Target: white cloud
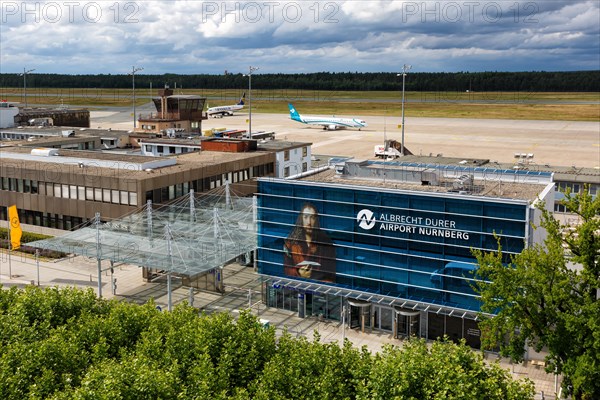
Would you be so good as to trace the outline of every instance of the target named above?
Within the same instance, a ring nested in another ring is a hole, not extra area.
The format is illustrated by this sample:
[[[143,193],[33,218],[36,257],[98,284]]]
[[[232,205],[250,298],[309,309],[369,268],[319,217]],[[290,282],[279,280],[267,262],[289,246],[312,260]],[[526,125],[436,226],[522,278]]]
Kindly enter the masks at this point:
[[[22,2],[1,1],[0,28],[0,72],[18,72],[25,65],[40,72],[100,73],[123,73],[123,66],[144,63],[145,73],[221,73],[225,69],[232,71],[241,70],[249,65],[261,65],[261,72],[332,71],[393,71],[409,58],[415,71],[484,70],[493,65],[495,70],[553,70],[587,68],[600,69],[597,55],[600,50],[599,3],[595,1],[562,1],[542,2],[520,1],[346,1],[188,1],[79,2],[69,10],[68,2],[41,2],[25,7]]]

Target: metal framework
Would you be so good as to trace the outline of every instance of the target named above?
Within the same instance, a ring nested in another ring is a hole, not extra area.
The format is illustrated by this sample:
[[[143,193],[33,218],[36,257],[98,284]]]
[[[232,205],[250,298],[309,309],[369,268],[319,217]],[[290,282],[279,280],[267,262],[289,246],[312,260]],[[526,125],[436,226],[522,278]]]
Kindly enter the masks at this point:
[[[297,290],[305,291],[344,297],[344,298],[360,300],[374,304],[379,304],[394,307],[394,306],[417,311],[428,312],[450,316],[455,316],[466,319],[479,320],[481,315],[492,316],[492,314],[477,312],[479,311],[457,308],[450,305],[442,305],[425,302],[418,299],[405,299],[379,294],[363,292],[356,290],[325,285],[313,282],[299,281],[298,280],[262,275],[263,281],[268,281],[272,287],[278,288],[283,286]]]
[[[125,263],[193,276],[219,267],[240,255],[253,251],[256,247],[256,224],[254,199],[232,196],[227,184],[208,193],[195,195],[193,191],[169,204],[156,206],[149,201],[145,206],[128,215],[106,223],[93,222],[75,231],[69,232],[62,236],[34,242],[27,244],[33,247],[52,250],[79,255],[98,260],[109,260],[115,263]]]

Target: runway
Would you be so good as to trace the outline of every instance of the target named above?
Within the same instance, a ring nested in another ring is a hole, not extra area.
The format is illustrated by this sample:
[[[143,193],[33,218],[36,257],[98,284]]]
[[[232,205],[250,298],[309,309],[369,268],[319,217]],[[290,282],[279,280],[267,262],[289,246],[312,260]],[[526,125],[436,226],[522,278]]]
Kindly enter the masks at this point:
[[[600,121],[592,122],[565,121],[433,118],[405,118],[404,144],[414,154],[452,157],[477,158],[509,163],[513,162],[515,153],[534,153],[533,162],[540,165],[585,167],[600,169]],[[374,158],[373,147],[383,142],[384,138],[401,141],[400,117],[369,116],[364,118],[369,125],[360,131],[353,129],[326,131],[319,127],[305,125],[291,120],[288,114],[266,114],[253,112],[252,117],[252,131],[275,131],[277,139],[313,143],[313,154],[348,156],[360,159]],[[91,127],[98,127],[131,130],[132,122],[129,112],[123,111],[112,115],[91,113]],[[249,113],[245,110],[230,117],[208,119],[202,122],[202,130],[214,128],[248,129]]]

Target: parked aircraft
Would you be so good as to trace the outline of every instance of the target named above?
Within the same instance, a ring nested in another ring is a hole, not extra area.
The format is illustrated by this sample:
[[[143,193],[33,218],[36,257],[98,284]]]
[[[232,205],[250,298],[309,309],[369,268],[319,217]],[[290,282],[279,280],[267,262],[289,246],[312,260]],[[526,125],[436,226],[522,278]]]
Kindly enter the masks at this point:
[[[234,105],[219,106],[215,107],[211,107],[207,109],[207,115],[214,117],[233,116],[234,112],[243,109],[245,100],[245,92],[244,92],[238,103]]]
[[[288,105],[291,119],[305,124],[322,126],[324,130],[332,130],[348,128],[358,128],[359,131],[368,124],[363,120],[356,118],[342,118],[330,117],[308,116],[301,116],[290,102]]]

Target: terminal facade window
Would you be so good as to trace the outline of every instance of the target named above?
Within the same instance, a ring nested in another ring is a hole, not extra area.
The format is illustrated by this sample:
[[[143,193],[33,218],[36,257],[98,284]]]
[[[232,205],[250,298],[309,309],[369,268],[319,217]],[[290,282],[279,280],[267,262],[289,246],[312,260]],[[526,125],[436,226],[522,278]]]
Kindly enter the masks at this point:
[[[554,207],[554,211],[563,213],[567,212],[566,207],[559,202],[564,198],[564,192],[569,191],[573,194],[581,193],[581,192],[586,186],[586,184],[575,182],[558,182],[555,186],[556,194]],[[588,190],[593,197],[597,196],[600,189],[600,184],[587,184]]]
[[[116,190],[97,188],[86,186],[71,185],[59,183],[46,182],[42,182],[35,180],[1,177],[0,182],[0,189],[4,191],[11,191],[21,193],[26,193],[68,199],[92,201],[101,201],[109,203],[121,204],[137,206],[137,193],[129,191]],[[94,193],[99,194],[94,197]]]
[[[200,179],[168,186],[147,191],[145,195],[145,201],[151,200],[154,203],[164,203],[188,194],[192,189],[197,193],[214,189],[223,186],[227,180],[231,183],[241,182],[256,177],[272,174],[274,170],[274,163],[269,163],[231,172],[225,174],[221,174]]]
[[[528,204],[524,201],[468,199],[432,193],[388,191],[367,188],[334,186],[312,182],[292,182],[259,180],[258,270],[264,275],[310,281],[323,280],[325,284],[368,293],[372,293],[475,311],[479,311],[480,303],[472,288],[473,281],[477,279],[475,262],[470,249],[496,250],[498,245],[494,234],[499,236],[506,262],[510,256],[523,250],[528,228],[527,211]],[[290,245],[291,238],[305,211],[313,215],[324,234],[316,235],[317,245],[333,245],[334,251],[311,250],[313,257],[300,257],[306,245]],[[322,270],[320,275],[301,274],[301,268],[307,266]],[[283,267],[295,254],[301,263],[291,267]],[[323,278],[325,272],[334,276]]]
[[[17,209],[19,216],[20,223],[26,224],[66,230],[76,229],[85,222],[90,221],[80,217],[42,212],[36,211]],[[7,214],[6,207],[0,207],[0,220],[7,220]]]

